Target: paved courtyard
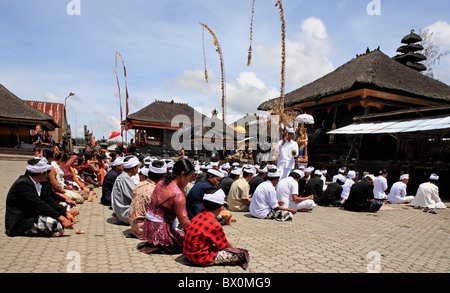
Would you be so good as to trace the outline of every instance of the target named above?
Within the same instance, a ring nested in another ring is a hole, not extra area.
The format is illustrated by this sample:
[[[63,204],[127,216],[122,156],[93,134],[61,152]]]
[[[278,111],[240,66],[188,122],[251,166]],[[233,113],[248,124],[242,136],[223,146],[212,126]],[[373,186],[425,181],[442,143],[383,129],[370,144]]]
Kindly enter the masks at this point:
[[[80,212],[73,230],[67,230],[63,237],[55,238],[20,237],[8,237],[4,232],[5,199],[11,184],[24,172],[26,164],[25,160],[0,159],[0,203],[2,230],[0,234],[0,273],[63,273],[70,272],[93,273],[232,273],[236,274],[287,273],[363,273],[377,271],[384,273],[450,273],[450,209],[440,210],[435,214],[427,213],[402,205],[386,205],[376,214],[353,213],[337,208],[316,207],[311,213],[297,213],[292,221],[286,222],[253,219],[248,213],[232,213],[237,222],[224,228],[230,243],[248,249],[250,257],[249,267],[245,270],[237,266],[215,266],[204,268],[188,266],[184,263],[182,254],[172,255],[144,255],[135,248],[143,241],[127,237],[131,233],[128,226],[116,225],[110,209],[100,204],[101,189],[96,189],[91,197],[92,201],[86,201],[76,207]],[[76,230],[84,231],[84,234],[76,234]]]

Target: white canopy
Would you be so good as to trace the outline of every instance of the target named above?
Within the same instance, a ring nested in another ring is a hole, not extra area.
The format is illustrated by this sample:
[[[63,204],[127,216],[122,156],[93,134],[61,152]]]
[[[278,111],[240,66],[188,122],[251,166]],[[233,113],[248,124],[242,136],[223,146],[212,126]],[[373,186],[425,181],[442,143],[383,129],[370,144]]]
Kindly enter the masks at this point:
[[[437,117],[417,119],[396,121],[380,122],[371,122],[355,124],[350,125],[328,132],[328,134],[378,134],[395,133],[418,132],[448,129],[450,129],[450,115],[445,117]]]

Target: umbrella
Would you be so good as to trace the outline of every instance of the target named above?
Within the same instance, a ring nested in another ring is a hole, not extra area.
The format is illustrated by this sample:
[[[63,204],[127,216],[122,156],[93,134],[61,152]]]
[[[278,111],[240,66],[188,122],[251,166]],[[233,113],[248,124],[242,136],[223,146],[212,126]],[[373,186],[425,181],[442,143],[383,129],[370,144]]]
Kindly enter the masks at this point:
[[[120,132],[112,132],[108,139],[111,139],[121,135]]]
[[[300,124],[304,123],[305,124],[314,124],[314,120],[313,116],[312,116],[308,114],[302,114],[296,117],[296,122],[298,122]]]
[[[239,133],[243,133],[246,134],[246,132],[245,128],[241,126],[238,126],[234,128],[235,131]]]

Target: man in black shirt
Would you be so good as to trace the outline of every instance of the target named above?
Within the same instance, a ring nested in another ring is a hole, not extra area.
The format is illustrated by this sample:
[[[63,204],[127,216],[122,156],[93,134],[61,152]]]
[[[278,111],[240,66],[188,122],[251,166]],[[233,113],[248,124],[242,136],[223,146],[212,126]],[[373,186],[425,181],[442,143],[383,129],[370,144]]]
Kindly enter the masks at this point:
[[[258,170],[258,175],[253,177],[249,182],[250,188],[249,194],[252,195],[256,189],[259,184],[265,181],[265,178],[267,174],[267,167]]]
[[[341,206],[342,199],[341,194],[343,189],[342,185],[345,183],[346,177],[341,174],[340,175],[336,177],[336,182],[331,183],[326,189],[323,194],[318,204],[322,206],[330,206],[337,207]]]
[[[352,185],[348,199],[344,202],[344,207],[346,210],[358,212],[376,212],[380,209],[382,205],[382,201],[374,199],[373,188],[374,188],[373,183],[375,179],[373,175],[368,175],[362,180]]]
[[[307,197],[308,196],[313,195],[314,197],[314,203],[318,203],[320,199],[323,195],[323,186],[324,184],[322,179],[321,178],[322,174],[320,170],[316,170],[314,174],[311,179],[310,179],[306,185],[306,189],[305,187]]]
[[[32,138],[32,143],[36,146],[44,147],[49,146],[50,146],[50,142],[48,138],[44,133],[41,125],[37,125],[35,129],[36,129],[36,133]]]

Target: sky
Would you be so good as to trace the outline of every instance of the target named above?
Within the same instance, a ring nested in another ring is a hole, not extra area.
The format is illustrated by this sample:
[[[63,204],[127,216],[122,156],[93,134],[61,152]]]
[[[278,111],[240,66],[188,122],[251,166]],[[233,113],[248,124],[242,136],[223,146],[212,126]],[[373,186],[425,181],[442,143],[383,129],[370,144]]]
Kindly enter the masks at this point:
[[[109,0],[0,0],[0,83],[21,99],[63,103],[71,91],[76,94],[66,99],[68,120],[74,136],[82,137],[85,124],[97,139],[106,138],[114,131],[120,131],[120,106],[125,119],[125,88],[129,94],[129,115],[136,112],[157,100],[186,103],[209,117],[213,109],[217,109],[221,118],[221,77],[226,81],[226,122],[231,123],[248,114],[264,114],[256,110],[260,104],[280,95],[281,55],[281,28],[280,13],[275,0],[256,0],[253,19],[252,41],[252,65],[247,66],[253,0],[131,0],[127,1]],[[365,51],[378,48],[389,57],[395,56],[402,38],[413,29],[417,33],[427,28],[432,34],[433,42],[443,50],[450,50],[450,0],[373,0],[282,0],[286,27],[286,78],[285,93],[295,90],[333,71]],[[434,66],[434,78],[450,85],[450,53]],[[204,48],[202,38],[203,32],[201,23],[205,24],[214,32],[221,47],[224,69],[222,77],[219,56],[210,33],[204,30]],[[127,72],[126,88],[121,58],[116,66],[116,51],[122,56]],[[209,79],[205,82],[204,51]],[[120,81],[116,82],[115,68]],[[129,132],[128,139],[132,138],[133,132]]]

